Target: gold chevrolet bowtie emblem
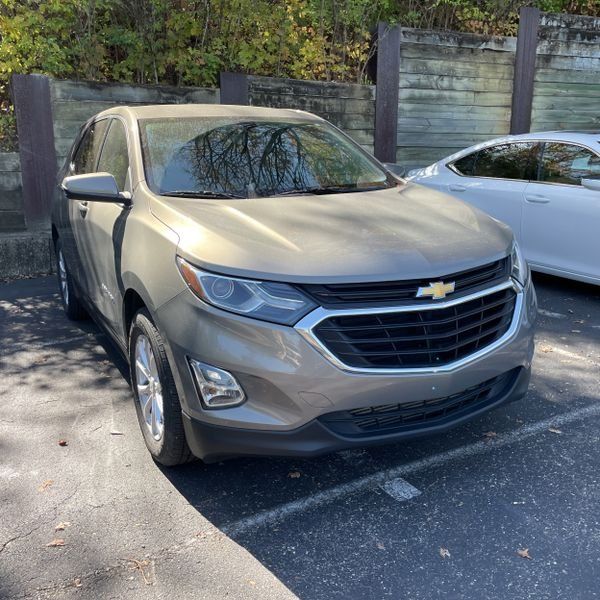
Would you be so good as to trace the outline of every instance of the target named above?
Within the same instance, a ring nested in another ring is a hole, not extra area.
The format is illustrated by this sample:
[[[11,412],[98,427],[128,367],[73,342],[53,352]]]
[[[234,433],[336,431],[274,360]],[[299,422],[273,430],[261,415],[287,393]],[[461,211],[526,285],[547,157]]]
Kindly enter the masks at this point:
[[[454,292],[455,288],[455,282],[444,283],[443,281],[439,281],[435,282],[430,282],[430,285],[427,287],[419,287],[417,292],[416,297],[424,297],[429,296],[435,299],[440,299],[445,298],[447,294]]]

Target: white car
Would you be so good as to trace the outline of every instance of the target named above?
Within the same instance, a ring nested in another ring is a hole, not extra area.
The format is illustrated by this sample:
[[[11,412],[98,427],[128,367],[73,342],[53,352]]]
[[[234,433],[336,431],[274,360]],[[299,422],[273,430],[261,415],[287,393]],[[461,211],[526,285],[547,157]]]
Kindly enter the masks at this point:
[[[600,131],[557,131],[503,137],[473,146],[439,161],[425,168],[409,171],[407,179],[449,193],[478,207],[512,228],[532,269],[600,285]]]

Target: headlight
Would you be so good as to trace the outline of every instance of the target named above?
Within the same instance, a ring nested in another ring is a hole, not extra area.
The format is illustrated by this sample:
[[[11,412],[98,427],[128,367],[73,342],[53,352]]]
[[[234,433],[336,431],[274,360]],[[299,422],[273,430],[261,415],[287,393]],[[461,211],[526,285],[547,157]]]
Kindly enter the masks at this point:
[[[205,272],[193,266],[182,258],[177,257],[177,264],[184,279],[193,292],[204,301],[222,309],[254,318],[286,325],[292,325],[317,306],[314,302],[290,285],[280,283],[256,281],[227,277]]]
[[[516,241],[514,241],[512,246],[511,257],[512,269],[511,276],[523,285],[526,285],[529,279],[530,274],[530,270]]]

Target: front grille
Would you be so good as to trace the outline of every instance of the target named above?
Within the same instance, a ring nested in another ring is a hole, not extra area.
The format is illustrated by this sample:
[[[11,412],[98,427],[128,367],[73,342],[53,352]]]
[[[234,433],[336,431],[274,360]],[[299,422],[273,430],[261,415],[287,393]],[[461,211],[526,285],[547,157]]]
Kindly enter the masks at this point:
[[[349,315],[328,317],[313,328],[313,333],[328,350],[347,366],[357,368],[422,368],[442,366],[461,359],[491,344],[503,336],[510,327],[516,303],[516,293],[512,287],[447,307],[403,312]]]
[[[500,376],[491,379],[450,396],[428,400],[381,405],[331,413],[322,416],[318,419],[334,433],[347,437],[354,437],[392,434],[404,431],[412,431],[457,420],[465,415],[479,410],[493,404],[505,395],[516,380],[521,369],[517,368]]]
[[[416,295],[419,287],[426,287],[434,280],[455,281],[455,291],[452,296],[470,293],[484,287],[490,287],[495,284],[506,279],[510,273],[510,257],[504,258],[476,268],[438,277],[432,277],[425,279],[367,283],[341,284],[309,284],[301,286],[303,290],[315,299],[318,303],[327,308],[336,308],[352,306],[392,305],[408,301],[427,301],[431,299],[426,297],[417,299]]]

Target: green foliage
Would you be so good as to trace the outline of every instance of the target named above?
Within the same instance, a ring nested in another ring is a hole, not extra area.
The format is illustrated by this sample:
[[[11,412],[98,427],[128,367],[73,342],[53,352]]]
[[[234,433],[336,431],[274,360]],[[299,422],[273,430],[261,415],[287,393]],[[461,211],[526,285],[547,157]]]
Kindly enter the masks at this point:
[[[546,11],[600,15],[600,2],[595,0],[369,0],[0,0],[0,104],[0,145],[14,129],[13,118],[7,102],[10,74],[38,72],[61,78],[181,85],[216,86],[220,71],[245,71],[257,74],[305,79],[363,82],[366,78],[366,66],[372,52],[371,33],[379,20],[427,29],[448,29],[490,34],[514,35],[517,29],[518,9],[525,4],[534,4]]]

